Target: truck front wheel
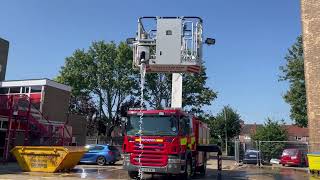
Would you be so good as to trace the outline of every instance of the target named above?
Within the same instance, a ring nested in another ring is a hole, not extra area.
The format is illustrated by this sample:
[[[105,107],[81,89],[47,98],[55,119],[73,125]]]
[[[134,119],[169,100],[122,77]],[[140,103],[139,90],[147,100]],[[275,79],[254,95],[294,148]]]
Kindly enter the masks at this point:
[[[128,171],[128,176],[132,179],[138,179],[138,171]]]

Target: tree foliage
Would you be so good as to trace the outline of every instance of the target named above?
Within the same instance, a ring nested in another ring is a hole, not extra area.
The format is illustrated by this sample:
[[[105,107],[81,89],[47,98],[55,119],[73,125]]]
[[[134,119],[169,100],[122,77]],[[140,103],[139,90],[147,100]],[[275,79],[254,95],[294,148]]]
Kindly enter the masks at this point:
[[[206,74],[206,68],[203,63],[202,68],[200,74],[184,74],[183,79],[183,99],[182,103],[184,108],[190,110],[188,111],[194,112],[198,114],[203,113],[203,106],[207,105],[211,105],[212,101],[217,98],[217,93],[209,87],[206,84],[208,78]]]
[[[72,97],[70,110],[74,113],[87,115],[90,129],[99,129],[99,133],[110,133],[114,126],[119,125],[119,121],[121,116],[125,115],[125,111],[130,107],[138,107],[140,102],[139,72],[132,69],[132,48],[122,42],[118,45],[112,42],[109,43],[102,41],[92,43],[88,50],[81,49],[77,49],[71,56],[66,58],[65,64],[60,71],[60,75],[55,79],[59,82],[72,86]],[[205,66],[200,74],[183,74],[183,105],[185,109],[199,113],[203,112],[202,107],[210,104],[218,95],[206,85],[207,76]],[[172,75],[163,73],[147,73],[146,80],[144,98],[147,103],[145,103],[146,107],[156,109],[160,109],[171,106],[171,89]],[[94,134],[92,131],[88,134]]]
[[[170,107],[171,101],[171,82],[172,82],[171,78],[171,74],[159,73],[147,73],[146,76],[146,82],[145,89],[146,87],[145,95],[145,99],[150,107],[154,108],[155,109],[162,109],[165,107]]]
[[[103,41],[96,42],[93,42],[87,51],[81,49],[77,49],[72,56],[66,58],[65,65],[61,68],[60,75],[56,78],[60,82],[72,86],[72,103],[74,112],[83,111],[84,114],[89,112],[84,108],[89,105],[96,109],[95,114],[90,118],[98,117],[100,123],[104,124],[109,128],[117,124],[119,120],[119,113],[121,108],[121,104],[127,101],[129,96],[134,96],[137,92],[137,75],[132,68],[132,52],[130,47],[124,43],[117,45],[113,42],[107,43]],[[100,133],[105,133],[103,128]]]
[[[286,102],[291,106],[291,112],[290,116],[295,122],[299,126],[303,127],[307,127],[308,122],[307,117],[306,91],[305,85],[304,68],[303,48],[302,45],[302,38],[300,35],[297,40],[293,46],[288,50],[288,54],[285,57],[286,61],[285,65],[280,67],[282,74],[280,77],[280,81],[289,81],[289,89],[283,97]]]
[[[206,74],[206,68],[203,66],[200,74],[183,74],[183,107],[185,110],[194,112],[199,114],[203,112],[203,106],[207,105],[211,105],[212,101],[217,97],[217,93],[205,84],[208,78]],[[146,89],[145,98],[149,104],[151,108],[161,109],[165,107],[171,107],[171,91],[172,75],[163,73],[155,73],[151,74],[146,74]]]
[[[283,121],[280,122],[272,120],[273,119],[268,118],[265,123],[262,127],[258,127],[255,134],[252,135],[252,140],[255,141],[287,141],[287,132],[283,125],[285,125]],[[265,159],[269,161],[272,158],[278,158],[281,154],[285,145],[285,143],[279,142],[261,142],[260,145],[260,149],[262,154]]]
[[[208,123],[211,130],[210,133],[212,139],[211,142],[217,144],[223,144],[227,136],[228,141],[232,139],[233,139],[240,134],[241,126],[241,119],[239,114],[233,109],[229,106],[225,106],[215,117],[213,116],[209,116],[209,118],[205,118],[207,119],[204,121]]]

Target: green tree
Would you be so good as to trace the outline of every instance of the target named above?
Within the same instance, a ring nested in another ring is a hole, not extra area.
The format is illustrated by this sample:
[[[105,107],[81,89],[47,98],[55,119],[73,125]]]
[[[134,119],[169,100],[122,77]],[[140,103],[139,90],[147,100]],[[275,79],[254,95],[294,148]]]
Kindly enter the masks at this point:
[[[208,78],[206,74],[206,68],[203,66],[200,74],[191,74],[187,73],[183,74],[183,107],[185,110],[194,112],[199,114],[203,113],[203,106],[207,105],[211,105],[212,101],[217,97],[217,93],[205,84]],[[171,107],[171,91],[172,75],[163,73],[154,73],[152,74],[146,74],[146,89],[145,98],[148,102],[151,107],[154,108],[161,109],[165,107]]]
[[[171,99],[171,84],[172,80],[171,79],[172,75],[171,74],[159,73],[147,73],[146,76],[146,82],[145,89],[146,87],[145,96],[145,100],[148,102],[149,106],[155,109],[162,109],[165,107],[170,107]]]
[[[107,43],[103,41],[96,42],[93,42],[87,51],[80,49],[76,50],[72,56],[66,58],[65,64],[60,71],[60,75],[56,78],[59,82],[72,86],[72,106],[74,112],[80,111],[84,102],[81,100],[87,100],[86,103],[93,103],[96,110],[95,116],[98,117],[99,126],[104,125],[110,129],[119,123],[119,115],[121,107],[121,104],[125,103],[129,96],[134,96],[137,94],[138,84],[137,75],[132,68],[132,52],[130,47],[124,43],[117,45],[113,42]],[[103,128],[99,127],[100,131],[99,133],[106,133]]]
[[[283,121],[279,122],[268,118],[267,119],[265,123],[262,127],[258,127],[255,134],[252,135],[252,140],[255,141],[287,141],[287,132],[283,125],[285,125]],[[261,142],[260,145],[260,149],[263,156],[265,160],[269,161],[272,158],[278,158],[281,154],[285,145],[285,143],[281,142]]]
[[[207,105],[211,105],[212,101],[217,98],[217,93],[206,84],[208,77],[206,73],[206,68],[203,63],[201,72],[198,74],[184,74],[183,79],[183,99],[182,103],[184,108],[199,115],[204,112],[203,107]]]
[[[223,147],[225,146],[225,142],[226,136],[228,141],[232,140],[233,139],[240,134],[241,126],[241,122],[240,115],[233,109],[229,106],[224,106],[224,107],[215,117],[213,116],[207,116],[206,120],[205,120],[209,125],[211,132],[210,130],[211,139],[211,143],[218,144],[219,144]]]
[[[128,45],[121,43],[117,46],[114,42],[108,43],[103,41],[93,42],[87,51],[80,49],[76,50],[72,56],[66,58],[65,65],[61,68],[60,75],[55,79],[59,82],[72,86],[72,102],[71,111],[75,113],[89,114],[88,120],[93,123],[92,128],[95,123],[99,123],[98,127],[100,133],[105,133],[104,128],[100,128],[103,124],[111,130],[117,123],[120,117],[129,106],[133,104],[136,106],[139,104],[139,96],[140,92],[139,83],[139,72],[132,69],[132,50]],[[183,74],[183,105],[185,109],[202,114],[202,107],[206,105],[210,105],[213,100],[217,97],[216,93],[206,85],[207,76],[205,66],[200,74]],[[149,73],[146,75],[145,94],[146,106],[157,109],[171,106],[171,74],[159,73]],[[96,110],[88,109],[89,106]]]
[[[279,79],[281,81],[289,81],[289,89],[283,97],[285,101],[291,106],[291,112],[290,116],[295,122],[299,126],[303,127],[307,127],[308,122],[307,115],[306,92],[305,84],[304,69],[304,62],[303,53],[302,38],[303,37],[299,36],[293,46],[288,50],[288,53],[285,57],[286,61],[285,65],[280,67],[282,74]]]

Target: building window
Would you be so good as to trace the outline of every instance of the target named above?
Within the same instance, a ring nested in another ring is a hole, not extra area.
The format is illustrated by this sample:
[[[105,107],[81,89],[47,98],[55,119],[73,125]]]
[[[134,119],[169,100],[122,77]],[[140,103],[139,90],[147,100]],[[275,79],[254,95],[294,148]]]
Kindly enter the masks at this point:
[[[7,94],[9,92],[9,88],[0,88],[0,94]]]
[[[42,86],[35,86],[31,87],[31,93],[38,93],[42,91]]]
[[[8,121],[2,121],[2,129],[7,129],[8,127]]]
[[[302,139],[301,137],[297,136],[294,138],[299,141]]]
[[[13,87],[11,88],[10,89],[10,93],[20,93],[20,87]]]
[[[172,35],[172,31],[171,30],[167,30],[166,33],[166,35]]]
[[[30,87],[21,87],[21,93],[29,93],[29,91]]]

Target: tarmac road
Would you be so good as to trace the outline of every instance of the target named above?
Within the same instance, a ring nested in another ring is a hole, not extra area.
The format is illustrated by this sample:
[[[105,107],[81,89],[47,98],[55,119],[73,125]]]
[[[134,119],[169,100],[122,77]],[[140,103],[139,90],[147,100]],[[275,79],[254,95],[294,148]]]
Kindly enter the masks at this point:
[[[15,167],[0,167],[0,180],[4,179],[8,180],[10,179],[14,180],[18,179],[25,180],[47,180],[62,179],[66,180],[87,179],[128,179],[127,172],[122,169],[121,161],[116,164],[111,166],[85,165],[78,165],[72,172],[68,173],[48,173],[26,172],[22,172]],[[240,168],[233,166],[234,161],[223,161],[223,170],[221,174],[217,173],[216,168],[216,160],[210,160],[207,167],[208,169],[207,175],[204,177],[197,177],[194,179],[201,180],[225,180],[242,180],[246,179],[255,180],[301,180],[305,179],[312,180],[320,180],[320,178],[309,177],[308,173],[292,170],[294,169],[283,169],[273,170],[268,168],[266,169],[260,169],[253,166],[245,167],[240,167]],[[153,178],[149,175],[144,176],[147,180],[156,179],[154,180],[168,179],[163,176],[154,176]]]

